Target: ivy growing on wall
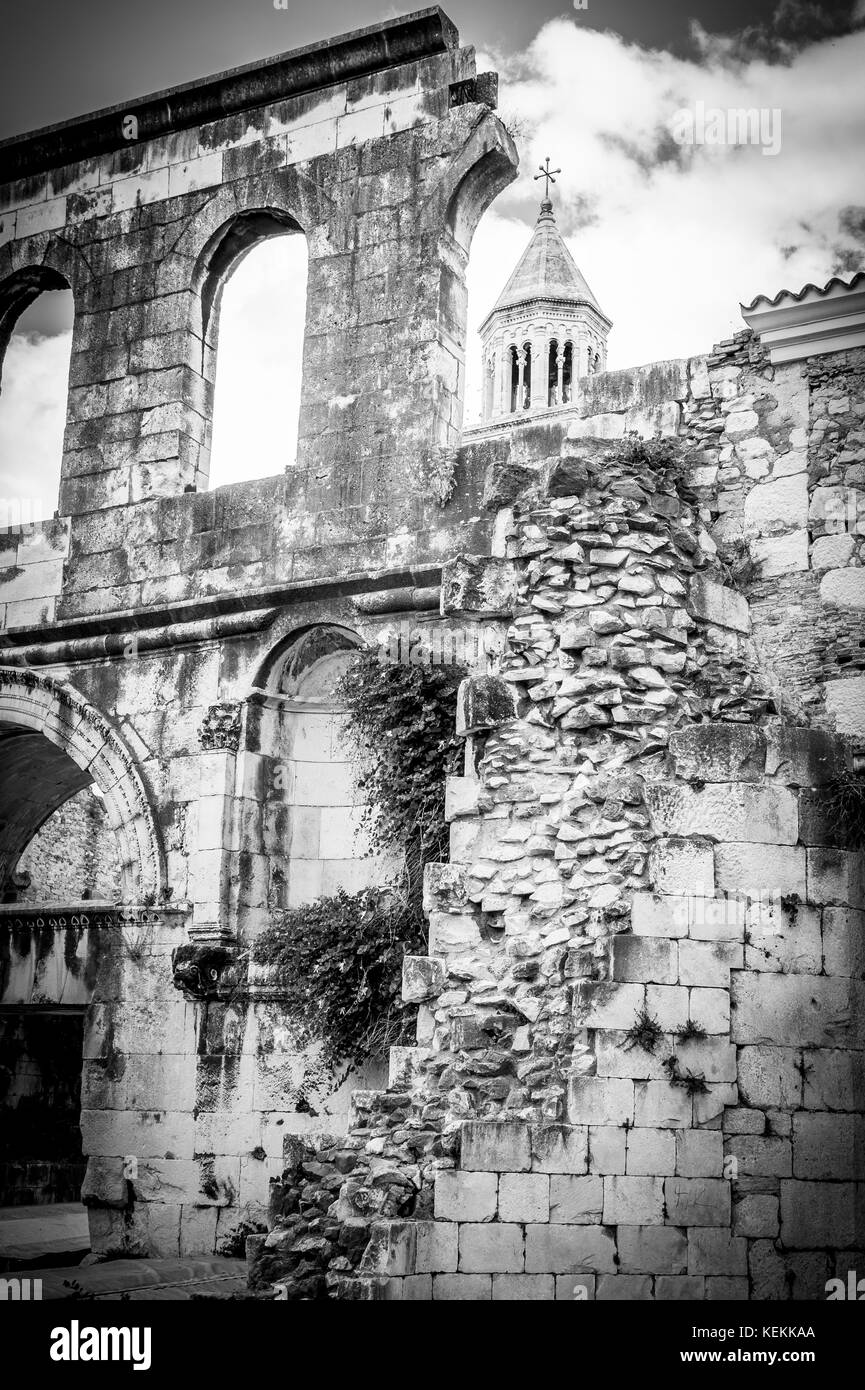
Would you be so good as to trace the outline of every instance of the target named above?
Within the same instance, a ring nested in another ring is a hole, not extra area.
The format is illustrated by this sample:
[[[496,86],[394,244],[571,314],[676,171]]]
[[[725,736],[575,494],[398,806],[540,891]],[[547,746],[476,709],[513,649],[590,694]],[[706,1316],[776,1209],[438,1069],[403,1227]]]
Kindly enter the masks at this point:
[[[368,1058],[383,1055],[390,1045],[413,1042],[416,1007],[404,1005],[401,998],[402,961],[405,954],[425,954],[426,945],[422,898],[423,867],[428,862],[446,858],[448,837],[444,814],[445,778],[456,767],[461,747],[454,736],[456,697],[462,669],[387,664],[373,651],[363,650],[354,657],[335,690],[336,698],[347,710],[344,736],[353,754],[356,782],[365,800],[363,818],[373,851],[397,861],[390,882],[352,894],[342,891],[295,909],[279,912],[255,945],[255,960],[268,966],[271,980],[280,987],[300,1045],[319,1043],[316,1076],[322,1080],[321,1067],[333,1082],[341,1066],[349,1071]]]

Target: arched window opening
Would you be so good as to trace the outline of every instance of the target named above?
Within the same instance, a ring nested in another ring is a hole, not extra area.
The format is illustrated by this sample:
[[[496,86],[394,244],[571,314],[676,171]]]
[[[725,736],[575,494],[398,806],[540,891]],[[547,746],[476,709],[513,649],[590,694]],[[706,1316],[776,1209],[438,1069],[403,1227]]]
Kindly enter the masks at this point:
[[[241,219],[219,246],[202,289],[202,312],[206,352],[215,350],[218,330],[208,487],[276,475],[294,466],[296,459],[302,373],[308,258],[305,236],[285,234],[297,230],[295,224],[281,226],[268,214],[258,214],[255,219]]]
[[[372,854],[362,827],[363,803],[344,726],[345,715],[336,687],[361,640],[348,628],[322,624],[295,636],[285,651],[274,653],[259,679],[271,696],[261,716],[260,749],[280,767],[279,790],[284,812],[285,835],[281,842],[281,882],[276,886],[275,906],[293,908],[343,889],[350,893],[383,881],[388,866],[382,856]]]
[[[39,270],[20,272],[0,287],[0,498],[0,528],[17,527],[50,519],[57,510],[67,402],[74,308],[72,291],[58,272]]]

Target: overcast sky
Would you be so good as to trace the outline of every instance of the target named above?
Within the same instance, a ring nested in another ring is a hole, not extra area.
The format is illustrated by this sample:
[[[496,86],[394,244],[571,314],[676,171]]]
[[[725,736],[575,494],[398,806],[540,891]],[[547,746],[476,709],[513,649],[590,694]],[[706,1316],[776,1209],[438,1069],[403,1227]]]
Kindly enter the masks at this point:
[[[469,415],[474,412],[478,380],[475,326],[489,309],[530,234],[538,203],[537,165],[547,153],[563,169],[554,193],[559,225],[605,312],[613,319],[608,365],[612,367],[699,352],[742,325],[738,303],[855,271],[864,261],[865,0],[651,0],[590,0],[582,10],[549,0],[452,0],[444,7],[479,53],[479,66],[499,70],[501,115],[520,132],[521,176],[497,201],[477,230],[470,269]],[[369,0],[319,0],[276,11],[272,0],[152,0],[142,6],[118,6],[115,0],[3,0],[6,42],[0,55],[0,136],[34,128],[381,20],[401,11]],[[299,355],[303,238],[286,238],[250,255],[226,288],[217,392],[215,479],[272,474],[287,462],[286,432],[296,400],[285,384]],[[0,403],[0,497],[38,490],[55,497],[63,397],[50,389],[69,347],[55,303],[48,313],[32,311],[7,350]],[[709,108],[757,107],[779,112],[771,128],[774,155],[750,145],[677,144],[670,132],[679,112],[695,112],[698,102]]]

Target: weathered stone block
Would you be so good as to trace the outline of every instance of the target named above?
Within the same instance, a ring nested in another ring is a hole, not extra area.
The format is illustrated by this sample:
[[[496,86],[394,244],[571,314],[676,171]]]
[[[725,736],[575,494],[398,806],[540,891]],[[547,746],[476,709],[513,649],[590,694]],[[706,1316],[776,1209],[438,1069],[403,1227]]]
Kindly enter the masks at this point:
[[[679,941],[679,980],[682,985],[704,987],[725,988],[729,987],[731,970],[740,970],[744,963],[743,947],[731,941],[683,941]]]
[[[656,830],[661,835],[698,834],[717,841],[794,845],[798,837],[798,803],[793,794],[785,788],[730,782],[709,784],[701,791],[676,784],[654,784],[646,788],[646,802]]]
[[[437,1220],[417,1222],[415,1268],[418,1274],[432,1274],[456,1272],[458,1263],[458,1225],[457,1221]]]
[[[596,1224],[600,1222],[603,1205],[603,1179],[599,1176],[553,1175],[550,1180],[549,1201],[549,1220],[554,1223],[571,1224]]]
[[[595,1297],[597,1301],[649,1301],[652,1297],[652,1281],[650,1277],[625,1274],[618,1274],[614,1276],[600,1275],[597,1281]]]
[[[676,942],[658,939],[651,940],[631,935],[620,935],[613,938],[611,945],[611,973],[615,982],[672,984],[678,980],[678,956]]]
[[[427,957],[406,956],[403,960],[402,996],[405,1003],[417,1003],[437,997],[442,991],[444,984],[444,972],[441,962]]]
[[[721,1177],[724,1159],[723,1144],[723,1136],[720,1130],[707,1130],[679,1129],[676,1134],[676,1174],[685,1177]]]
[[[713,894],[715,890],[715,866],[711,845],[686,839],[668,838],[655,841],[650,847],[649,860],[649,870],[651,885],[658,892],[664,894]],[[733,891],[740,891],[737,884]],[[728,887],[725,883],[718,887]]]
[[[632,897],[631,925],[634,935],[646,937],[677,938],[688,935],[692,901],[690,897],[679,895],[663,895],[639,890]]]
[[[729,1182],[722,1179],[670,1177],[665,1180],[664,1187],[667,1223],[677,1226],[717,1226],[729,1228],[731,1212],[731,1192]]]
[[[688,1270],[688,1242],[684,1233],[672,1227],[656,1225],[621,1225],[617,1232],[617,1245],[622,1273],[643,1273],[655,1275],[682,1275]]]
[[[838,1250],[854,1246],[861,1241],[862,1221],[863,1217],[861,1187],[849,1182],[823,1182],[793,1180],[781,1181],[781,1242],[789,1248],[800,1249],[828,1248]]]
[[[688,1257],[687,1272],[692,1275],[748,1276],[746,1240],[714,1227],[704,1228],[690,1228],[688,1235]]]
[[[731,987],[731,1001],[733,1005],[732,1037],[735,1042],[774,1045],[779,1038],[792,1047],[832,1047],[855,1035],[857,1021],[851,1012],[850,981],[812,976],[790,976],[767,974],[733,973]]]
[[[441,617],[503,618],[511,616],[516,599],[516,570],[512,561],[495,557],[462,555],[448,561],[442,566]]]
[[[644,1005],[645,991],[641,985],[612,982],[578,982],[574,992],[573,1009],[575,1026],[582,1028],[627,1030]]]
[[[469,1172],[447,1170],[437,1173],[435,1181],[434,1207],[436,1220],[451,1222],[477,1222],[492,1221],[496,1214],[498,1185],[496,1174],[488,1172]]]
[[[490,1120],[464,1122],[461,1128],[461,1168],[468,1171],[501,1172],[528,1172],[531,1167],[531,1152],[529,1125],[515,1122]]]
[[[719,627],[745,634],[750,633],[751,625],[749,606],[746,598],[734,590],[711,581],[700,573],[691,577],[687,608],[690,615]]]
[[[833,1181],[862,1178],[865,1155],[865,1119],[861,1116],[806,1112],[793,1115],[793,1176],[806,1179],[821,1178]]]
[[[633,1122],[634,1104],[634,1083],[628,1079],[604,1078],[593,1076],[576,1076],[569,1079],[567,1106],[569,1121],[575,1124],[604,1125],[620,1125]]]
[[[807,900],[815,904],[829,904],[848,905],[855,908],[865,908],[865,863],[861,854],[833,848],[820,847],[807,849]]]
[[[661,1224],[664,1219],[664,1186],[661,1178],[653,1177],[608,1176],[603,1179],[604,1186],[603,1225],[648,1225]]]
[[[615,1273],[615,1245],[612,1233],[600,1227],[574,1225],[540,1224],[526,1226],[526,1273],[534,1272],[562,1274],[592,1272]]]
[[[738,1056],[740,1096],[743,1104],[757,1108],[775,1108],[789,1110],[799,1106],[802,1088],[802,1076],[799,1067],[799,1054],[794,1048],[767,1045],[740,1047]]]
[[[676,1171],[676,1137],[672,1129],[635,1128],[629,1131],[627,1144],[626,1171],[629,1176],[646,1176],[669,1175]]]
[[[733,1235],[747,1238],[763,1238],[776,1239],[779,1233],[779,1197],[772,1194],[744,1193],[733,1200]]]
[[[490,1224],[461,1224],[459,1235],[459,1268],[461,1273],[521,1273],[524,1266],[524,1240],[523,1227],[517,1224],[505,1223]]]
[[[370,1227],[369,1242],[359,1265],[360,1275],[404,1276],[416,1274],[417,1224],[409,1221],[374,1221]]]
[[[634,1087],[635,1095],[635,1123],[638,1127],[671,1129],[689,1125],[692,1121],[692,1101],[686,1090],[672,1087],[668,1080],[636,1082]]]
[[[537,1274],[494,1274],[492,1284],[492,1301],[553,1301],[555,1297],[555,1281],[553,1275]]]
[[[492,1277],[488,1274],[464,1274],[442,1273],[433,1276],[433,1301],[490,1301],[492,1297]]]
[[[456,730],[458,735],[467,735],[481,730],[492,729],[513,719],[516,714],[515,698],[512,688],[504,681],[495,676],[470,677],[463,681],[459,687],[457,703]]]
[[[723,782],[756,782],[762,775],[765,767],[766,735],[763,730],[742,724],[718,724],[692,725],[675,731],[670,735],[669,754],[675,776],[687,781],[698,779],[706,783]]]
[[[805,857],[806,851],[802,848],[785,845],[762,845],[739,843],[722,843],[715,848],[715,871],[718,890],[766,901],[778,896],[796,894],[804,900],[806,895]]]
[[[498,1206],[498,1219],[503,1222],[542,1222],[550,1219],[550,1178],[545,1174],[507,1172],[501,1174],[499,1181]]]
[[[532,1170],[541,1173],[581,1174],[586,1172],[588,1161],[588,1129],[584,1126],[550,1125],[533,1127],[531,1132]]]

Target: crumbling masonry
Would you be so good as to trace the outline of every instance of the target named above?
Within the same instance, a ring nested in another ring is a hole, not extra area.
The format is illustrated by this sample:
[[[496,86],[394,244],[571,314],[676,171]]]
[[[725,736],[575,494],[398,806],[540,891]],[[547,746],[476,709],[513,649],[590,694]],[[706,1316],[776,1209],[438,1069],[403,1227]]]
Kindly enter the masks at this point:
[[[71,285],[76,310],[59,510],[55,520],[5,534],[0,552],[2,1009],[83,1013],[84,1192],[95,1250],[182,1254],[235,1247],[268,1210],[270,1232],[248,1238],[252,1288],[303,1298],[823,1298],[826,1279],[865,1265],[862,1110],[865,1097],[865,883],[835,792],[854,773],[865,730],[861,500],[865,485],[861,279],[750,305],[747,329],[706,356],[581,378],[567,404],[462,433],[466,261],[477,220],[517,170],[516,149],[495,114],[496,89],[439,9],[0,145],[0,341],[41,289]],[[355,1091],[347,1122],[315,1122],[292,1100],[292,1031],[266,978],[247,973],[243,948],[278,908],[352,877],[352,845],[301,847],[299,813],[344,811],[348,795],[326,738],[304,754],[296,720],[321,718],[305,679],[318,662],[373,636],[384,622],[472,633],[479,659],[459,698],[466,772],[448,785],[451,860],[428,873],[429,956],[406,961],[404,997],[419,1004],[418,1045],[391,1057],[390,1084]],[[309,277],[298,466],[283,476],[206,491],[220,286],[249,245],[286,230],[307,236]],[[117,839],[121,902],[23,900],[18,861],[48,815],[93,782]]]

